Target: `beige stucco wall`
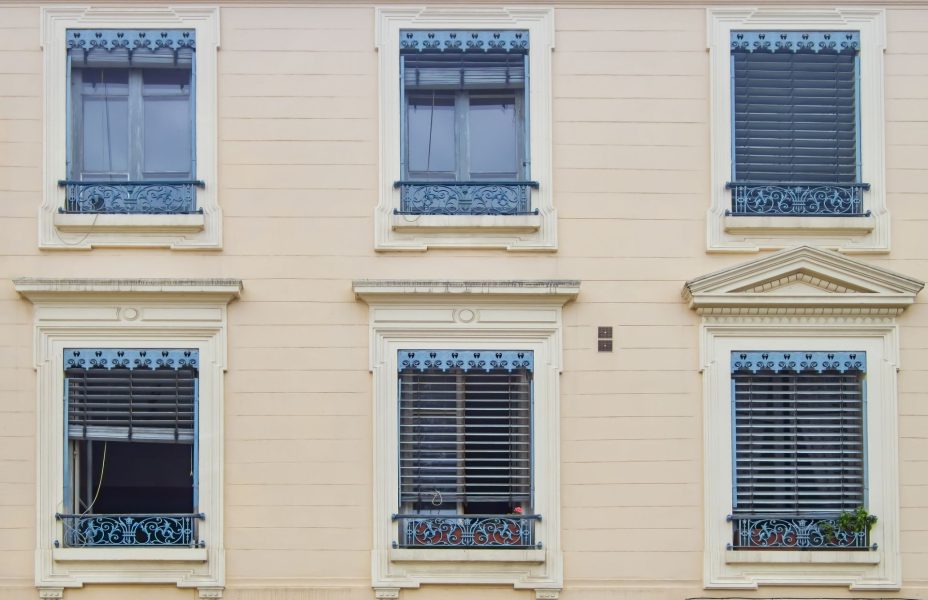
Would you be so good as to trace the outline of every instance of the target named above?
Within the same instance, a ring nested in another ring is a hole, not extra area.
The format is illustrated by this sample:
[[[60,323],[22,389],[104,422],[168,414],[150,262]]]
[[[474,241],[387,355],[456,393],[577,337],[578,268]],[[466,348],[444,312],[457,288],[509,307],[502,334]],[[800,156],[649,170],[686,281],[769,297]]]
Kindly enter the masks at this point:
[[[542,254],[455,250],[405,254],[375,253],[371,239],[378,184],[377,64],[372,4],[315,5],[311,2],[255,6],[237,2],[222,7],[219,91],[219,201],[224,211],[222,252],[112,249],[75,252],[39,252],[36,233],[42,181],[42,66],[37,3],[0,4],[0,600],[32,599],[36,487],[36,385],[32,362],[32,306],[15,293],[8,279],[19,276],[130,277],[234,277],[244,279],[244,293],[229,309],[229,369],[226,379],[225,507],[228,599],[316,600],[370,598],[372,419],[367,307],[352,296],[350,281],[361,278],[567,278],[583,280],[580,298],[566,307],[561,406],[563,537],[566,599],[672,599],[725,593],[702,590],[702,399],[697,354],[697,317],[679,298],[683,281],[751,258],[747,255],[708,255],[705,251],[709,180],[709,90],[705,8],[695,3],[672,7],[557,5],[553,77],[554,201],[559,212],[559,251]],[[888,7],[886,67],[887,192],[893,230],[892,253],[862,259],[923,280],[928,279],[928,207],[928,9],[909,3]],[[902,369],[899,380],[903,590],[878,595],[928,598],[928,311],[924,298],[901,318]],[[65,592],[71,600],[194,598],[197,592],[165,586],[123,588],[92,586]],[[847,588],[766,589],[737,596],[849,596]],[[473,598],[474,588],[427,588],[402,593],[409,600]],[[597,325],[615,326],[615,353],[596,353]],[[483,598],[532,597],[505,587],[480,589]]]

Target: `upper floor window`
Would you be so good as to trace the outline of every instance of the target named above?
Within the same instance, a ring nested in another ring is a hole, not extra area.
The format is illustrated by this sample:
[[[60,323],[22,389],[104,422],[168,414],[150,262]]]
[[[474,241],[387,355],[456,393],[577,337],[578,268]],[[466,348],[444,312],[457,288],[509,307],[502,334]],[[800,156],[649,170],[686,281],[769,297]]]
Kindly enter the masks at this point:
[[[731,167],[732,215],[864,215],[863,192],[870,187],[861,180],[859,65],[859,31],[740,31],[730,32],[731,55],[732,162]]]
[[[69,91],[68,135],[69,139],[67,180],[60,183],[66,187],[65,213],[191,213],[197,210],[195,187],[202,184],[196,180],[194,99],[195,95],[195,32],[191,30],[92,30],[68,29]]]
[[[198,351],[192,350],[65,349],[65,401],[67,458],[65,462],[65,514],[56,515],[63,522],[63,545],[67,547],[130,546],[199,546],[197,500],[197,411]]]
[[[400,34],[402,180],[396,183],[401,192],[400,214],[527,214],[531,212],[530,188],[538,186],[529,179],[528,103],[527,99],[529,31],[450,31],[402,30]]]
[[[533,521],[538,518],[532,510],[532,391],[533,355],[532,351],[398,351],[399,378],[399,498],[401,514],[397,515],[401,547],[487,547],[520,548],[533,547]]]
[[[838,516],[866,506],[864,377],[866,372],[866,352],[742,352],[731,352],[733,454],[733,549],[792,549],[797,550],[868,549],[868,528],[850,530],[838,526]]]

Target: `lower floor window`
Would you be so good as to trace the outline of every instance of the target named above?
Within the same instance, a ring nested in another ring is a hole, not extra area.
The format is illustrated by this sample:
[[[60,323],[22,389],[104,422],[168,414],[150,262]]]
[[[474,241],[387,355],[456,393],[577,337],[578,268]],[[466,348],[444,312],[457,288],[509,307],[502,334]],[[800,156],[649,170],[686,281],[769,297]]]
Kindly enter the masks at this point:
[[[197,426],[198,354],[196,350],[65,349],[65,412],[66,418],[65,503],[71,510],[57,516],[64,524],[64,545],[71,547],[108,546],[198,546],[197,523],[204,516],[197,513]]]
[[[862,352],[735,352],[731,356],[733,443],[733,547],[737,549],[868,549],[869,525],[866,515],[865,428],[865,394],[866,354]]]
[[[509,351],[399,350],[399,501],[400,547],[501,547],[524,548],[533,546],[533,523],[538,517],[532,509],[532,393],[533,355],[532,351]]]

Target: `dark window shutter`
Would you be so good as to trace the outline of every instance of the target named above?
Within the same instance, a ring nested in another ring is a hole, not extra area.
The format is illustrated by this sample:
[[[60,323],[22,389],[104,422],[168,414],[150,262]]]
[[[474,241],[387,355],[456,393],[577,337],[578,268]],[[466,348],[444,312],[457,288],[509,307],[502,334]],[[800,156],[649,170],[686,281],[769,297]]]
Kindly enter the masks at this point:
[[[532,373],[529,365],[516,368],[494,367],[468,369],[464,366],[455,368],[406,368],[399,372],[400,501],[440,505],[447,502],[456,503],[529,502],[531,498],[531,405]]]
[[[732,49],[733,84],[732,97],[734,147],[733,180],[744,182],[801,183],[826,183],[847,184],[857,182],[858,126],[856,49],[810,51],[739,51]]]
[[[796,516],[819,513],[837,513],[864,505],[864,367],[814,369],[797,366],[790,368],[737,369],[733,371],[733,415],[735,466],[734,511],[739,514],[779,514]]]

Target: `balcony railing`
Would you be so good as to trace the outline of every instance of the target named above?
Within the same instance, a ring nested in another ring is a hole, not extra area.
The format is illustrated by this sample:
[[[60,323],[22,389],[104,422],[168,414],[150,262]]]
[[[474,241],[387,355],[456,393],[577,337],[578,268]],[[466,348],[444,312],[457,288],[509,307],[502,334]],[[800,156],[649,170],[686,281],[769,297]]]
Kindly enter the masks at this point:
[[[836,515],[830,516],[814,515],[794,517],[779,515],[730,515],[726,518],[733,524],[733,542],[729,549],[740,550],[774,549],[781,550],[863,550],[876,549],[876,545],[870,546],[868,531],[847,531],[838,527]]]
[[[399,514],[393,516],[393,520],[399,523],[399,541],[395,546],[402,548],[440,547],[455,548],[500,548],[520,549],[541,547],[534,541],[534,523],[541,519],[541,515],[423,515]]]
[[[732,190],[732,209],[730,214],[737,216],[866,216],[863,210],[863,192],[870,189],[870,185],[865,183],[843,184],[811,183],[782,183],[728,182],[725,187]]]
[[[198,538],[197,521],[205,519],[204,513],[187,514],[56,514],[56,518],[63,523],[64,547],[137,546],[177,546],[202,547],[203,543]]]
[[[95,181],[61,180],[58,185],[66,188],[65,213],[90,214],[188,214],[197,212],[195,187],[204,187],[204,182],[197,180],[133,181]]]
[[[449,182],[397,181],[393,186],[400,189],[400,209],[395,213],[414,215],[515,215],[534,214],[530,207],[530,189],[539,187],[538,181],[489,181]]]

